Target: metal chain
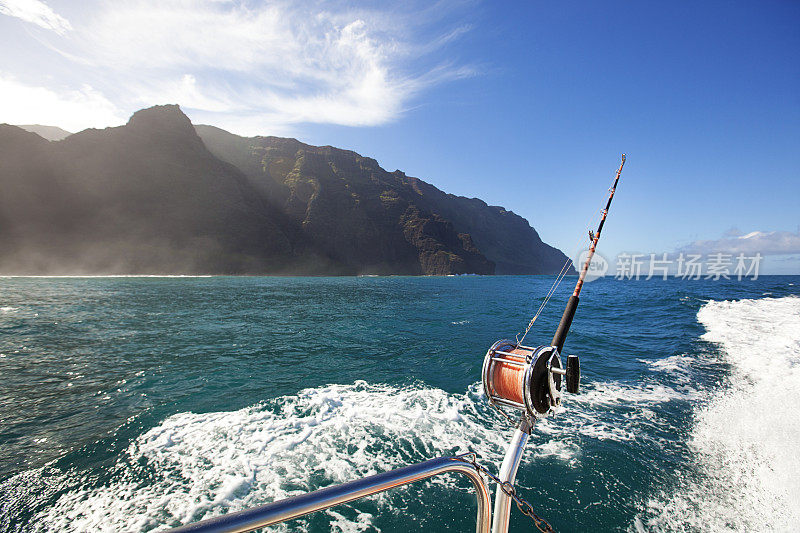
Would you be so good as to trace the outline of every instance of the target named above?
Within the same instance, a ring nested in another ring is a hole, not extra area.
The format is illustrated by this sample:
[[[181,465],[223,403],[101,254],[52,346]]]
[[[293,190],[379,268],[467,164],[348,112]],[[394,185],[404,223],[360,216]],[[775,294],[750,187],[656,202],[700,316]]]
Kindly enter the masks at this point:
[[[511,483],[507,481],[502,481],[481,465],[477,463],[478,456],[476,452],[470,452],[456,457],[456,459],[463,461],[473,466],[476,470],[480,472],[496,483],[505,494],[512,498],[520,512],[532,520],[539,531],[543,533],[555,533],[554,529],[547,521],[536,514],[531,506],[523,497],[519,495],[515,486]]]

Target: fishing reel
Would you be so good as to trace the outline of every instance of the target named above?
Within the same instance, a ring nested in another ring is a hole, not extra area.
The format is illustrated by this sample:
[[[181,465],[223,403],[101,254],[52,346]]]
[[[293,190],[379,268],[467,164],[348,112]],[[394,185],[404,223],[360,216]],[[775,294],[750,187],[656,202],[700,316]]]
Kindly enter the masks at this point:
[[[566,381],[566,390],[571,393],[577,393],[579,389],[580,372],[579,359],[574,355],[568,356],[566,367],[562,364],[561,357],[556,346],[527,347],[508,340],[501,340],[492,345],[485,356],[482,372],[482,380],[485,393],[491,404],[509,418],[503,407],[521,410],[533,419],[548,416],[561,404],[562,378]]]

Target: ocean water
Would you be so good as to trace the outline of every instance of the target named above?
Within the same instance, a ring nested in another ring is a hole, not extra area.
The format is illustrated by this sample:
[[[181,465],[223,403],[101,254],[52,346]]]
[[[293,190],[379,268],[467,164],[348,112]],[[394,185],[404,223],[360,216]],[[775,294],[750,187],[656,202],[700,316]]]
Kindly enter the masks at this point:
[[[512,428],[488,406],[479,386],[482,357],[495,340],[512,337],[525,326],[552,282],[552,277],[464,277],[301,278],[239,277],[179,278],[0,278],[0,531],[155,531],[443,455],[475,450],[495,473]],[[565,351],[582,356],[582,394],[568,395],[558,416],[537,422],[517,478],[521,494],[559,531],[798,531],[800,523],[800,277],[763,277],[754,281],[623,281],[603,279],[587,284]],[[476,506],[468,482],[453,475],[290,521],[280,531],[472,531]],[[568,277],[525,343],[548,344],[574,281]],[[530,531],[531,523],[514,509],[511,531]]]

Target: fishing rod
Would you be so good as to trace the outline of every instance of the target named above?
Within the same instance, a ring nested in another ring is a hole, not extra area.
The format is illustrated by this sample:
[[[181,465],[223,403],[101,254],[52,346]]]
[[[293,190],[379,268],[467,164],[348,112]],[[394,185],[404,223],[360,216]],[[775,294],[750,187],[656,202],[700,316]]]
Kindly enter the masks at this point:
[[[573,292],[568,301],[550,345],[535,348],[523,345],[525,334],[519,342],[501,340],[494,344],[486,354],[483,367],[483,380],[484,390],[491,403],[510,419],[502,407],[508,407],[521,410],[529,415],[532,419],[549,414],[560,402],[561,380],[565,377],[568,392],[577,393],[579,385],[580,372],[578,356],[570,355],[567,359],[567,366],[563,367],[560,354],[562,350],[580,300],[580,294],[611,206],[626,158],[623,154],[596,231],[589,231],[591,242],[590,247]],[[544,306],[563,278],[569,265],[569,259],[548,293]],[[525,333],[529,330],[542,308],[540,307]]]
[[[498,477],[499,482],[496,494],[492,533],[507,533],[512,500],[517,492],[507,489],[513,486],[524,448],[536,419],[550,415],[561,403],[562,376],[565,380],[567,392],[577,393],[579,389],[580,373],[579,358],[575,355],[568,355],[565,369],[562,363],[561,353],[580,300],[580,293],[590,266],[619,181],[626,158],[623,154],[596,232],[589,231],[590,247],[573,292],[568,301],[551,343],[547,345],[534,348],[522,344],[533,324],[569,269],[570,260],[564,265],[539,309],[530,322],[521,339],[516,341],[501,340],[491,346],[484,359],[482,377],[484,392],[490,403],[511,422],[514,422],[504,408],[511,408],[522,412],[517,428],[508,446]]]
[[[576,310],[579,302],[579,296],[583,286],[586,275],[588,271],[614,196],[626,158],[625,154],[622,154],[620,165],[618,169],[605,207],[601,213],[601,218],[598,226],[596,232],[589,232],[591,243],[586,260],[582,268],[572,296],[569,299],[552,341],[551,345],[557,347],[558,351],[561,352],[568,333]]]

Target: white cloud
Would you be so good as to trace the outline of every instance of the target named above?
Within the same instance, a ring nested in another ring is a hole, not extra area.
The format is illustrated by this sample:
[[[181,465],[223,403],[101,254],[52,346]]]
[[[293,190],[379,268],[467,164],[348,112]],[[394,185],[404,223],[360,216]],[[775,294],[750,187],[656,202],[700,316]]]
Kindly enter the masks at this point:
[[[687,253],[697,253],[706,254],[716,252],[721,252],[735,254],[741,253],[750,254],[760,253],[763,255],[796,254],[800,253],[800,232],[794,233],[787,231],[774,231],[770,232],[756,231],[744,234],[734,229],[727,232],[722,238],[715,240],[697,240],[678,250]]]
[[[126,123],[124,116],[107,98],[87,84],[77,89],[66,89],[59,91],[44,87],[27,85],[8,75],[0,73],[0,120],[13,124],[34,124],[57,125],[69,131],[77,131],[89,127],[101,128]]]
[[[0,0],[0,14],[11,16],[37,25],[43,28],[62,34],[72,29],[72,27],[68,20],[56,13],[45,3],[39,0]]]
[[[356,8],[349,2],[281,1],[133,0],[90,4],[82,14],[71,14],[73,32],[44,41],[45,46],[58,51],[57,58],[73,69],[62,69],[81,79],[59,80],[62,84],[80,87],[85,79],[94,79],[112,103],[129,113],[138,108],[161,103],[179,103],[191,117],[224,126],[237,125],[236,134],[271,134],[301,123],[323,123],[356,126],[377,126],[398,119],[422,91],[438,83],[474,75],[474,70],[439,57],[441,51],[470,29],[464,24],[431,23],[458,9],[450,2],[414,4],[368,9]]]

